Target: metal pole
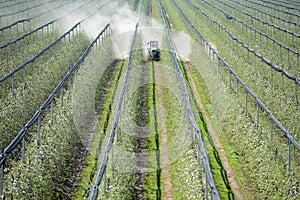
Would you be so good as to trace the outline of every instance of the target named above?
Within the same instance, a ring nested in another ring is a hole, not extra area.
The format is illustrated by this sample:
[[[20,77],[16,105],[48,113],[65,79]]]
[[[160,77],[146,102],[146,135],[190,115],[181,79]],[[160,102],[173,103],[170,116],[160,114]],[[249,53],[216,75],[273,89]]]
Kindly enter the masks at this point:
[[[274,41],[273,39],[272,46],[272,52],[274,55]]]
[[[294,81],[295,85],[294,83],[294,94],[296,103],[298,104],[297,90],[297,86],[298,88],[296,81]]]
[[[12,75],[12,79],[11,88],[12,95],[14,98],[14,75]]]
[[[205,186],[205,199],[208,200],[209,199],[208,196],[208,183],[207,176],[204,178],[206,179]]]
[[[6,65],[8,68],[8,48],[10,47],[7,47],[6,50]]]
[[[236,94],[239,101],[239,94],[238,81],[237,76],[236,79]]]
[[[272,118],[270,121],[270,144],[272,147],[273,139],[273,135],[274,127],[272,122]]]
[[[34,73],[35,69],[35,61],[32,61],[32,73]]]
[[[51,123],[53,123],[54,117],[54,104],[52,99],[51,104]]]
[[[261,33],[260,36],[260,49],[262,45]]]
[[[63,107],[64,101],[64,88],[62,86],[61,93],[61,109]]]
[[[220,58],[218,56],[218,63],[217,64],[218,72],[220,72],[219,67],[220,69]]]
[[[250,62],[249,49],[248,50],[248,63],[251,64]]]
[[[282,92],[284,93],[285,92],[284,87],[284,75],[282,71]]]
[[[261,60],[261,69],[264,76],[265,74],[264,67],[264,63],[262,59]],[[272,70],[272,69],[271,68],[271,70]]]
[[[111,150],[111,163],[112,171],[113,173],[115,169],[114,162],[114,145],[112,145]]]
[[[257,117],[256,124],[257,122],[256,127],[258,131],[259,123],[259,107],[260,107],[257,101],[256,100],[257,104]]]
[[[242,58],[244,58],[244,48],[242,48]]]
[[[253,56],[254,54],[254,67],[257,72],[256,67],[256,56],[254,52]]]
[[[26,68],[24,66],[23,70],[23,74],[24,84],[25,89],[26,87]]]
[[[68,81],[68,88],[69,98],[71,94],[70,87],[71,89],[71,78],[69,76]],[[76,71],[77,71],[77,70],[76,69]],[[75,73],[76,75],[76,72]]]
[[[2,196],[3,192],[4,178],[4,162],[0,167],[0,198]]]
[[[288,64],[290,61],[290,52],[291,51],[287,50],[288,60]]]
[[[297,70],[298,72],[299,64],[299,52],[297,55]]]
[[[229,74],[229,88],[232,89],[231,83],[232,77],[232,75],[230,71]]]
[[[40,146],[41,142],[40,130],[41,124],[40,115],[38,118],[38,127],[37,131],[38,137],[38,146]]]
[[[246,103],[245,107],[246,111],[246,117],[248,114],[248,92],[247,89],[245,93],[246,97]]]
[[[22,162],[24,165],[25,161],[25,157],[24,159],[25,153],[25,134],[24,137],[22,139]]]
[[[290,163],[291,157],[290,159],[291,155],[291,142],[288,138],[288,170],[290,173],[291,167],[290,165],[292,164]]]
[[[107,173],[105,169],[104,173],[104,177],[103,190],[106,195],[107,190],[106,192],[107,188],[106,186],[107,182]]]
[[[282,46],[280,44],[280,60],[282,60]]]

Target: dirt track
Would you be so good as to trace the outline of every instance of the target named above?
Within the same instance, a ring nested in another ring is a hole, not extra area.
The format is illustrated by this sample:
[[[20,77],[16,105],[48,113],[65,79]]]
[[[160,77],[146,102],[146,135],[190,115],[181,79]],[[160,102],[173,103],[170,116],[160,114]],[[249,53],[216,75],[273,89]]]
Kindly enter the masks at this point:
[[[158,118],[161,124],[161,152],[162,172],[162,178],[164,186],[164,195],[165,199],[171,200],[174,199],[173,192],[173,187],[171,181],[171,176],[169,170],[170,163],[169,158],[168,150],[167,148],[167,144],[168,134],[165,122],[165,115],[163,105],[163,99],[164,93],[163,95],[163,90],[159,84],[157,85],[158,103]],[[156,67],[155,74],[158,83],[162,82],[161,71],[160,72],[161,67]]]
[[[231,167],[229,162],[226,156],[227,153],[225,151],[219,139],[218,133],[217,133],[212,124],[212,122],[203,104],[195,83],[192,77],[191,69],[189,65],[187,63],[185,66],[186,68],[187,74],[190,80],[191,86],[195,95],[198,104],[200,108],[208,127],[209,132],[219,153],[223,166],[226,172],[230,187],[233,191],[235,199],[242,200],[244,199],[237,182],[234,171]]]

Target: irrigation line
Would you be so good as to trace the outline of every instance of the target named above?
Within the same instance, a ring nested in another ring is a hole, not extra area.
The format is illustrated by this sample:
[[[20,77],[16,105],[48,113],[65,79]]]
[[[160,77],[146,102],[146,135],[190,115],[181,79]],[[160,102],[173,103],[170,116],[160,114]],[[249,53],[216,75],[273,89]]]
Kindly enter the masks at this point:
[[[247,9],[252,9],[265,15],[269,16],[273,18],[289,24],[289,25],[293,25],[297,27],[300,27],[300,24],[299,24],[295,22],[293,22],[289,20],[284,19],[280,17],[278,17],[272,14],[259,9],[248,5],[238,1],[234,0],[230,0],[230,1],[243,6],[244,7],[249,8]]]
[[[12,0],[2,0],[1,2],[0,0],[0,4],[10,2],[12,2]],[[22,2],[27,2],[24,0],[19,0]]]
[[[129,77],[129,74],[131,67],[133,52],[137,35],[138,28],[138,24],[137,22],[135,29],[135,31],[129,54],[129,56],[125,74],[121,91],[118,99],[116,111],[115,111],[113,124],[111,129],[110,132],[108,140],[103,157],[102,156],[102,161],[98,170],[97,176],[92,189],[91,190],[89,195],[89,199],[97,199],[99,187],[103,178],[104,178],[105,183],[104,184],[104,190],[106,193],[106,169],[109,157],[109,152],[112,151],[112,166],[113,164],[113,144],[115,136],[118,131],[118,126],[121,113],[122,105],[126,90]],[[115,96],[116,88],[115,89],[113,95],[114,96]],[[114,16],[111,20],[111,22],[114,21]],[[125,0],[123,5],[125,5],[126,1]],[[119,80],[120,76],[118,79],[118,83],[120,81]],[[144,1],[143,1],[141,6],[142,6]],[[107,128],[106,126],[105,129]],[[141,16],[141,12],[140,13]]]
[[[44,2],[33,6],[31,6],[22,10],[19,10],[15,12],[11,13],[4,14],[0,15],[0,20],[2,20],[2,18],[7,17],[14,15],[15,15],[19,14],[23,12],[24,15],[24,12],[28,11],[35,8],[42,6],[46,4],[52,3],[53,2],[58,0],[48,0]]]
[[[278,2],[288,5],[294,6],[298,6],[299,7],[300,6],[299,1],[295,1],[291,0],[285,1],[276,0],[276,2]]]
[[[0,50],[1,49],[8,47],[8,46],[13,44],[23,39],[28,36],[29,36],[34,33],[38,32],[39,30],[43,30],[43,28],[47,27],[51,24],[53,24],[58,21],[69,15],[73,12],[74,12],[79,9],[81,9],[87,5],[88,4],[96,0],[90,0],[89,2],[85,2],[84,4],[79,6],[68,13],[67,13],[62,16],[47,23],[27,33],[15,39],[10,41],[5,44],[0,46]]]
[[[61,5],[57,6],[56,7],[39,14],[32,17],[26,19],[22,19],[15,22],[11,24],[4,27],[0,28],[0,32],[2,32],[7,29],[11,29],[14,26],[18,25],[19,23],[30,22],[34,19],[42,16],[48,13],[52,12],[52,11],[67,5],[72,3],[78,0],[70,0],[70,1]]]
[[[32,19],[22,19],[20,20],[19,20],[11,24],[4,27],[0,28],[0,32],[1,32],[14,26],[20,23],[28,22]]]
[[[63,89],[64,83],[69,81],[71,77],[85,59],[95,45],[97,45],[98,41],[100,41],[108,30],[110,24],[107,24],[104,28],[87,48],[81,56],[72,67],[66,74],[60,82],[52,92],[46,100],[35,113],[33,116],[24,126],[13,140],[3,151],[0,155],[0,167],[3,168],[6,157],[10,154],[25,137],[27,132],[31,126],[33,126],[36,122],[40,123],[39,119],[42,115],[42,112],[46,109],[53,106],[53,102],[56,95]],[[3,185],[4,180],[4,175],[0,173],[0,183],[2,183]],[[0,195],[1,197],[3,191],[0,190]],[[51,112],[53,115],[53,108],[51,108]],[[0,184],[0,188],[4,189],[2,184],[1,186]]]
[[[206,179],[206,186],[208,186],[211,190],[211,195],[212,199],[216,200],[220,199],[220,194],[215,183],[212,173],[210,161],[209,156],[206,151],[204,143],[202,136],[202,132],[200,128],[199,128],[191,105],[190,98],[186,81],[183,74],[181,70],[172,44],[170,35],[164,15],[162,9],[161,1],[159,0],[158,1],[160,12],[160,14],[162,21],[166,34],[166,38],[169,46],[170,51],[170,55],[173,59],[173,62],[175,66],[177,72],[179,76],[178,76],[183,87],[184,99],[185,105],[188,112],[188,119],[192,126],[196,132],[196,134],[195,134],[198,144],[198,152],[202,152],[202,162]],[[207,196],[209,191],[208,187],[206,187],[205,192],[207,198]]]
[[[296,7],[292,7],[280,4],[277,3],[273,1],[273,2],[265,0],[259,0],[265,3],[274,5],[276,7],[280,6],[286,9],[287,9],[293,10],[300,11],[300,9],[299,9]]]
[[[95,11],[88,16],[87,18],[90,18],[96,14],[105,6],[112,2],[112,0],[108,0],[106,1],[97,8],[96,11]],[[93,1],[95,0],[91,0]]]
[[[272,70],[276,70],[275,71],[280,73],[286,77],[291,80],[295,83],[295,86],[299,87],[300,85],[300,80],[298,77],[291,74],[284,69],[276,65],[260,54],[253,49],[252,49],[246,44],[237,37],[232,34],[227,28],[222,25],[217,21],[211,18],[208,14],[203,11],[192,2],[189,0],[188,2],[196,9],[209,19],[209,20],[217,25],[223,29],[233,41],[235,41],[240,44],[246,49],[247,49],[249,54],[249,52],[253,53],[253,55],[259,58],[266,64],[271,67]],[[284,92],[284,83],[282,79],[282,89]],[[300,55],[299,53],[296,53],[297,57],[299,57]],[[296,92],[295,95],[296,100],[297,102]]]
[[[269,36],[270,35],[263,33],[265,32],[260,31],[249,25],[243,21],[235,17],[230,15],[221,9],[208,2],[206,3],[213,7],[221,12],[229,19],[235,20],[237,22],[245,26],[256,33],[260,34],[260,35],[265,37],[273,42],[273,45],[276,44],[281,48],[283,48],[287,50],[287,51],[297,55],[298,57],[300,54],[298,51],[294,50],[289,47],[284,45],[280,42],[274,38]],[[216,0],[217,1],[225,5],[226,6],[228,6],[233,9],[237,9],[235,7],[228,5],[222,1]],[[292,41],[294,42],[294,37],[292,37]],[[274,46],[273,48],[273,53],[274,51]]]
[[[37,120],[38,122],[38,127],[37,134],[38,132],[38,137],[40,137],[40,118],[42,115],[42,111],[47,108],[52,107],[50,108],[51,112],[52,120],[53,122],[54,110],[54,101],[55,95],[61,91],[62,93],[63,87],[65,82],[70,81],[70,76],[71,78],[72,73],[76,72],[77,69],[95,45],[96,45],[97,48],[97,42],[104,38],[107,34],[110,23],[108,23],[105,27],[88,47],[82,55],[73,66],[65,76],[59,84],[53,91],[44,103],[36,112],[34,115],[20,131],[10,144],[4,149],[0,155],[0,167],[4,168],[4,163],[6,158],[8,154],[10,154],[23,139],[25,137],[28,130]],[[2,195],[3,190],[4,174],[0,172],[0,189],[2,188],[2,190],[0,190],[0,196]],[[97,10],[101,9],[104,5],[108,5],[106,4],[112,0],[108,0],[107,2],[100,6]],[[21,150],[25,152],[25,142]],[[85,20],[84,19],[77,23],[78,24]],[[24,160],[24,156],[22,156],[22,160]],[[68,82],[68,86],[70,83]],[[88,16],[91,17],[92,15]],[[63,105],[63,100],[62,103]]]
[[[6,48],[7,47],[13,44],[14,44],[28,36],[29,36],[34,33],[38,32],[39,30],[43,30],[43,28],[47,27],[52,24],[53,25],[55,21],[56,23],[57,19],[56,19],[54,20],[53,20],[33,30],[15,39],[10,41],[5,44],[0,46],[0,49]]]
[[[293,17],[297,17],[298,21],[300,16],[299,14],[295,14],[295,13],[283,10],[276,7],[272,7],[268,5],[262,4],[261,3],[250,0],[246,1],[248,2],[259,6],[261,6],[265,8],[273,10],[275,14],[275,11],[277,11],[279,15],[279,12]]]
[[[219,0],[216,1],[220,2],[225,5],[232,8],[233,9],[234,9],[245,15],[246,15],[252,19],[253,19],[263,24],[276,29],[278,30],[289,34],[293,36],[292,37],[300,38],[300,35],[289,30],[276,25],[265,21],[260,19],[261,18],[258,18],[249,13],[242,10],[234,6],[228,5],[228,4],[223,2]],[[217,6],[215,6],[209,2],[205,0],[203,1],[211,6],[215,7]]]
[[[55,96],[62,88],[64,84],[64,82],[70,81],[70,77],[71,75],[78,67],[83,61],[94,45],[97,45],[97,42],[103,38],[108,30],[110,23],[105,26],[105,27],[88,47],[82,55],[77,61],[71,69],[60,83],[55,89],[44,103],[29,121],[21,130],[18,134],[13,140],[3,151],[0,155],[0,167],[3,166],[5,160],[7,155],[16,148],[17,145],[22,141],[25,136],[28,129],[37,121],[39,126],[38,129],[38,134],[39,136],[40,124],[40,118],[42,114],[42,111],[48,107],[51,106],[51,110],[52,120],[54,115],[53,102]],[[71,31],[77,28],[85,19],[83,19],[74,26],[66,33],[58,39],[55,41],[57,42],[65,36],[69,34],[70,35],[71,35]],[[4,173],[0,174],[0,184],[3,184],[4,178]],[[104,7],[103,6],[107,5],[108,0],[98,8],[97,11]],[[22,151],[25,151],[25,146],[22,146]],[[3,188],[3,185],[0,185],[0,188],[4,189]],[[14,76],[14,72],[11,77],[13,78]],[[2,192],[0,189],[0,191],[0,197]],[[24,160],[24,157],[21,158]],[[12,87],[13,89],[13,85],[12,83]],[[91,17],[92,15],[88,16]],[[53,43],[51,46],[54,45]],[[48,46],[50,49],[49,45]],[[63,100],[62,103],[63,105]]]
[[[199,37],[201,43],[204,47],[207,52],[212,52],[213,56],[217,56],[218,66],[219,69],[221,63],[223,63],[224,67],[224,71],[226,70],[225,67],[229,70],[230,74],[231,74],[235,77],[237,82],[245,89],[246,96],[249,94],[254,98],[259,107],[260,108],[266,113],[267,113],[270,118],[271,123],[274,123],[285,135],[290,142],[287,144],[289,145],[293,144],[296,149],[299,153],[300,151],[300,146],[298,143],[291,134],[277,119],[273,114],[264,104],[260,99],[259,97],[255,95],[252,91],[241,79],[238,75],[232,68],[210,44],[208,41],[198,29],[191,21],[182,10],[178,5],[176,1],[172,0],[175,5],[183,17],[186,22],[187,22],[196,33]],[[288,166],[288,171],[290,171],[291,170],[290,165],[290,152],[288,152],[288,162],[287,160]]]
[[[57,39],[42,50],[34,56],[20,65],[9,73],[2,78],[0,80],[0,84],[9,78],[12,78],[12,82],[14,82],[14,74],[16,73],[25,67],[29,64],[32,63],[38,58],[46,52],[50,50],[51,47],[56,47],[54,46],[68,35],[70,36],[72,32],[74,32],[78,27],[79,29],[81,22],[82,24],[82,19],[81,21],[77,23],[69,30],[62,35]],[[13,83],[11,88],[12,92],[12,96],[14,96],[14,92]]]
[[[298,64],[297,64],[299,67],[299,59],[300,53],[286,46],[285,46],[278,41],[274,39],[268,35],[260,31],[259,31],[251,26],[240,20],[230,15],[224,11],[216,7],[214,7],[214,5],[210,5],[212,6],[216,9],[217,9],[221,12],[225,14],[224,15],[231,19],[232,19],[243,25],[244,25],[251,30],[254,31],[262,36],[263,36],[272,41],[273,42],[273,46],[275,44],[279,45],[280,48],[283,48],[287,50],[288,56],[290,52],[291,53],[296,56],[297,56]],[[207,16],[210,20],[214,22],[215,21],[208,16],[208,15],[199,8],[197,6],[197,8],[203,15]],[[195,8],[195,6],[192,2],[188,1],[194,6]],[[290,74],[288,73],[285,75],[289,76]],[[273,47],[273,53],[274,51],[274,46]],[[268,46],[268,41],[267,44]]]
[[[106,169],[109,157],[109,153],[113,146],[116,130],[118,126],[119,121],[122,107],[123,99],[126,91],[129,78],[129,74],[130,72],[133,54],[134,48],[136,41],[138,29],[138,22],[136,25],[132,43],[130,49],[130,51],[128,61],[121,91],[119,95],[117,106],[114,117],[113,123],[110,132],[107,144],[102,159],[101,164],[98,170],[97,176],[93,187],[91,191],[90,190],[89,200],[96,200],[98,196],[99,184],[100,186],[103,177],[106,171]]]
[[[50,50],[51,47],[56,47],[54,46],[68,35],[72,35],[70,34],[75,31],[86,19],[91,17],[94,15],[101,9],[110,2],[112,1],[110,0],[109,0],[104,3],[93,13],[87,17],[87,18],[80,21],[72,27],[72,28],[57,39],[42,50],[34,56],[23,63],[6,75],[2,78],[0,80],[0,84],[9,78],[12,78],[12,89],[11,87],[12,96],[14,96],[14,74],[16,73],[25,67],[29,64],[32,63],[38,58],[46,52]]]
[[[11,7],[21,4],[28,2],[36,1],[38,0],[28,0],[24,1],[18,2],[8,5],[5,5],[0,7],[0,9],[9,9]]]

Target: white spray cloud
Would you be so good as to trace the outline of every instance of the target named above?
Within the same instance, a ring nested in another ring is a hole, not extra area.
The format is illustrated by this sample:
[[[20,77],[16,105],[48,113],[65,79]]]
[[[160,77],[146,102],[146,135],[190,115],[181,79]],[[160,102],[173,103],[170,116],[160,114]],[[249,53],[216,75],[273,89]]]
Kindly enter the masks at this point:
[[[78,11],[67,16],[60,20],[60,30],[65,32],[77,23],[83,19],[85,19],[81,27],[83,31],[88,37],[92,41],[105,26],[107,23],[111,23],[111,27],[114,32],[113,45],[115,54],[117,59],[122,59],[127,58],[130,47],[135,28],[135,26],[138,21],[138,15],[132,12],[127,3],[126,3],[120,8],[117,3],[109,3],[102,8],[99,12],[99,14],[87,18],[87,13],[83,11]],[[142,47],[146,53],[147,51],[147,43],[152,40],[158,41],[159,47],[162,50],[163,38],[165,32],[161,24],[156,21],[152,18],[147,18],[140,22],[139,28],[139,32],[141,35],[142,43]],[[189,59],[189,55],[191,51],[191,40],[189,36],[183,33],[173,33],[172,35],[174,43],[176,47],[177,52],[180,56],[185,61]]]
[[[164,35],[164,30],[161,24],[157,23],[154,18],[148,18],[145,23],[142,24],[140,30],[141,28],[141,31],[142,39],[144,43],[148,43],[149,41],[154,40],[158,41],[159,48],[161,48],[162,43],[162,39]]]
[[[82,28],[83,28],[84,32],[88,37],[91,40],[93,40],[100,32],[105,26],[108,22],[109,24],[110,18],[108,16],[100,15],[96,15],[84,21]]]
[[[191,40],[190,36],[182,32],[172,32],[172,39],[174,43],[176,50],[179,55],[181,60],[185,61],[189,61],[189,59],[191,52]]]
[[[65,33],[67,31],[77,23],[81,21],[81,20],[85,18],[85,16],[81,14],[77,13],[75,14],[69,14],[64,17],[58,21],[59,26],[59,30],[63,33]]]
[[[80,10],[78,10],[75,12],[67,15],[60,20],[59,21],[59,28],[62,33],[66,32],[68,30],[77,23],[81,21],[82,20],[84,20],[82,24],[81,29],[88,37],[92,41],[101,31],[105,26],[105,25],[111,21],[112,17],[113,14],[117,7],[117,3],[109,3],[105,5],[100,9],[98,8],[102,5],[100,4],[94,5],[95,9],[91,10],[92,12],[87,12],[86,9]],[[97,11],[95,10],[99,9],[97,13],[91,16],[90,16],[93,12]]]
[[[132,38],[134,34],[136,23],[138,22],[138,18],[130,9],[128,5],[129,4],[125,4],[119,11],[117,15],[114,16],[112,23],[112,27],[115,33],[114,40],[113,38],[114,43],[113,45],[115,53],[118,59],[121,59],[126,57],[130,48]]]

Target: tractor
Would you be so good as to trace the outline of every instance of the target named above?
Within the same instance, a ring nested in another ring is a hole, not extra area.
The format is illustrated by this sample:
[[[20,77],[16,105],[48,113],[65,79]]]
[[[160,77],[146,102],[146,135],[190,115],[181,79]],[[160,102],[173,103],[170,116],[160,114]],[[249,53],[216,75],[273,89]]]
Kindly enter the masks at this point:
[[[160,60],[160,49],[158,47],[158,41],[151,41],[148,43],[149,59],[149,60],[153,60],[158,61]]]

